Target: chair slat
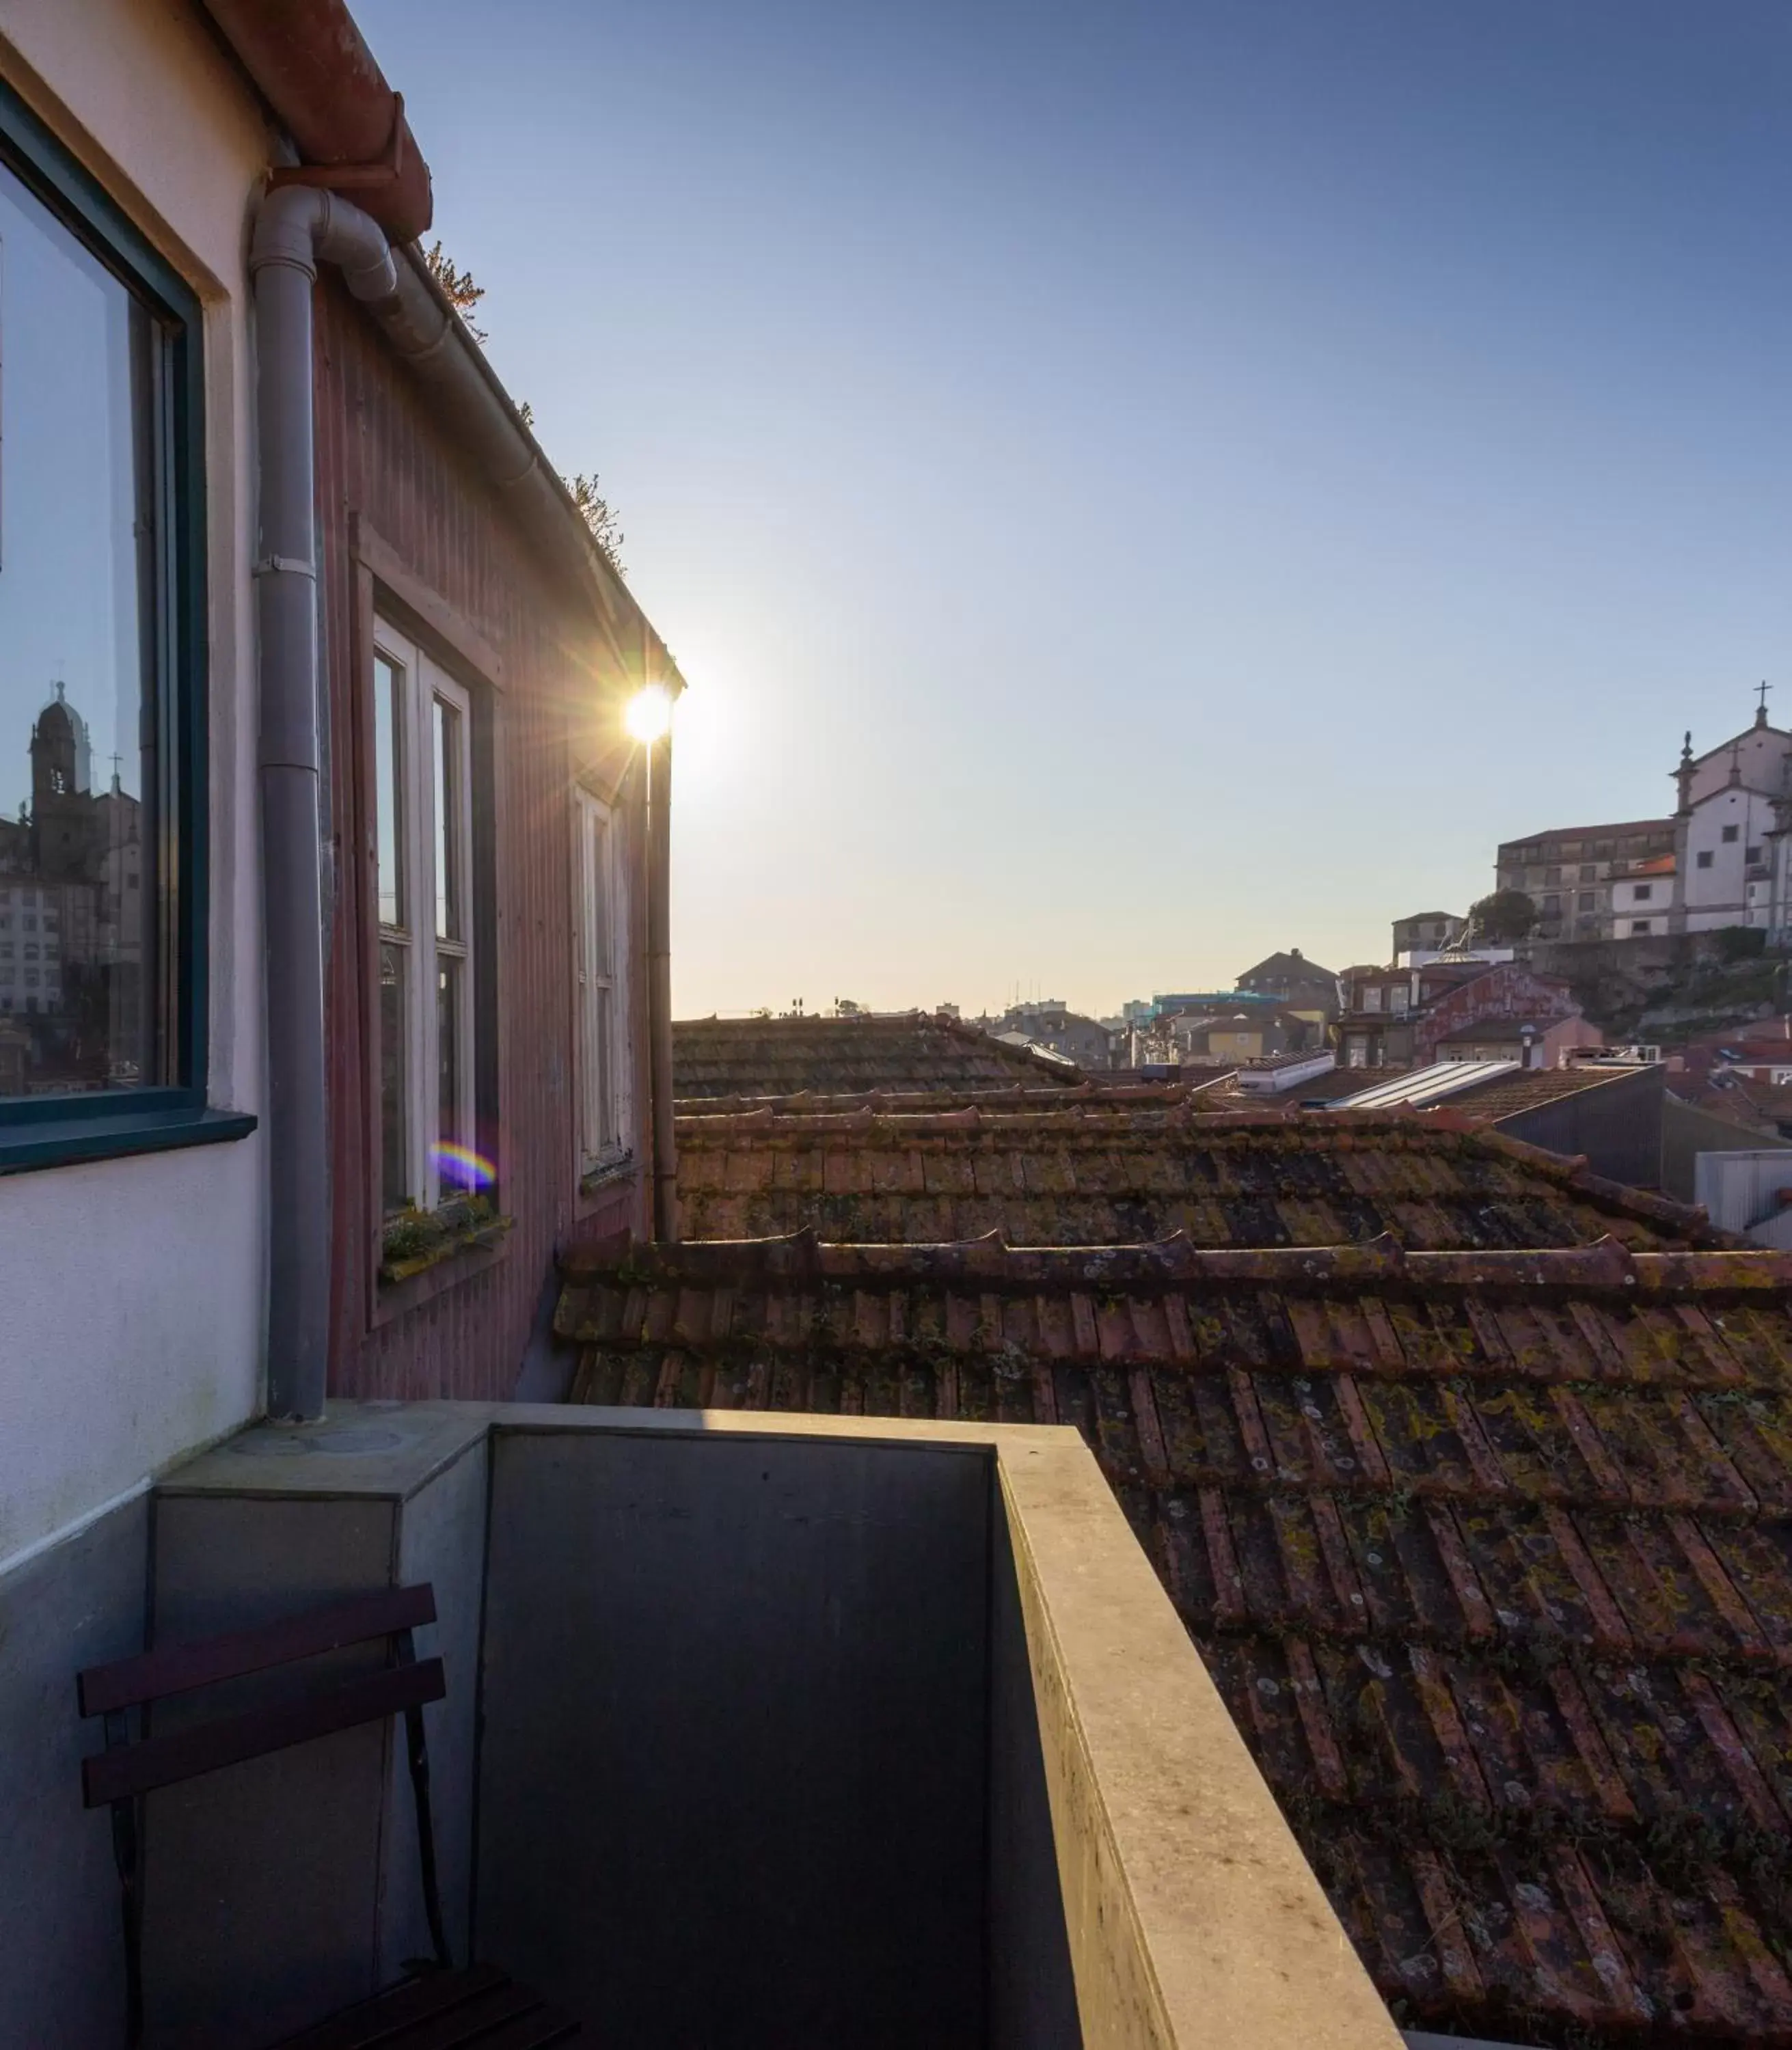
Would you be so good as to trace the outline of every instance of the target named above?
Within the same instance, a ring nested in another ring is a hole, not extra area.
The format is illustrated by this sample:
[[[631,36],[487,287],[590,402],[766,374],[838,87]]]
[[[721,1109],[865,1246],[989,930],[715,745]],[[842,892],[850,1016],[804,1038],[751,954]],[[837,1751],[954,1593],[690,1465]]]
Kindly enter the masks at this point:
[[[84,1795],[88,1808],[137,1795],[224,1767],[444,1697],[447,1686],[441,1660],[431,1658],[375,1673],[338,1686],[94,1755],[83,1760]]]
[[[478,2044],[482,2050],[499,2029],[541,2011],[541,1998],[526,1988],[511,1982],[463,2005],[460,2005],[385,2036],[371,2039],[384,2050],[463,2050],[463,2046]]]
[[[76,1675],[80,1709],[84,1717],[111,1712],[434,1622],[436,1614],[432,1585],[385,1589],[257,1627],[193,1643],[171,1645],[86,1670]]]
[[[343,2011],[275,2045],[275,2050],[372,2050],[372,2046],[404,2042],[403,2032],[447,2011],[463,2008],[486,1993],[508,1986],[507,1974],[496,1967],[480,1965],[467,1970],[428,1973]]]
[[[547,2005],[537,2005],[525,2014],[474,2039],[467,2039],[470,2050],[548,2050],[548,2047],[575,2040],[581,2032],[580,2025],[564,2012]],[[412,2050],[408,2039],[401,2039],[393,2050]],[[420,2044],[416,2050],[426,2050]]]

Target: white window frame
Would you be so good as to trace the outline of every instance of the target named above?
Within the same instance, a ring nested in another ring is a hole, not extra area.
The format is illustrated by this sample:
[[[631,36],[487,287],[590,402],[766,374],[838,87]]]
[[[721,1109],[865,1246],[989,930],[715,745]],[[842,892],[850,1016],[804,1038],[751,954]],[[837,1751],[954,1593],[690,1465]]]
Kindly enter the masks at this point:
[[[579,1163],[581,1178],[623,1163],[633,1155],[632,1079],[626,900],[619,880],[618,813],[614,808],[580,785],[575,787],[575,825],[577,876],[576,960],[579,1062]]]
[[[463,1191],[457,1184],[443,1185],[434,1151],[442,1139],[438,1069],[440,1050],[436,991],[439,964],[445,959],[461,962],[455,1024],[460,1050],[457,1130],[445,1136],[455,1143],[477,1147],[475,1007],[476,961],[473,892],[470,695],[416,643],[382,618],[375,618],[375,650],[400,671],[401,685],[396,695],[395,766],[401,814],[396,843],[408,924],[378,926],[379,945],[403,947],[411,963],[404,988],[405,1095],[404,1140],[412,1203],[425,1213]],[[456,814],[446,836],[451,899],[459,907],[459,934],[450,939],[436,933],[436,824],[434,724],[437,702],[455,712],[458,742],[450,778]],[[377,839],[379,790],[375,787],[373,827]]]

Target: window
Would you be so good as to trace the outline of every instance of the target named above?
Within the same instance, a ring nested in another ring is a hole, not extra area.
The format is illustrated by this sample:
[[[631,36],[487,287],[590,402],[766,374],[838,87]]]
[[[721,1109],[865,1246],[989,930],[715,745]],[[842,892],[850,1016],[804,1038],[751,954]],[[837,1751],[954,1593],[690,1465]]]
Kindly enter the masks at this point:
[[[1578,879],[1581,883],[1588,883],[1595,880],[1596,871],[1595,864],[1588,863],[1581,864],[1579,869]]]
[[[1650,901],[1653,894],[1653,886],[1649,884],[1637,884],[1633,886],[1633,902],[1638,902]]]
[[[580,925],[577,966],[580,1070],[580,1167],[582,1174],[626,1158],[630,1149],[628,1041],[623,969],[627,952],[617,878],[616,831],[610,809],[582,788],[576,793]]]
[[[1735,824],[1726,824],[1721,828],[1721,839],[1724,844],[1735,844],[1739,838],[1739,827]]]
[[[1714,856],[1712,850],[1707,849],[1698,852],[1696,857],[1696,865],[1700,869],[1708,869],[1712,866]]]
[[[380,1191],[383,1212],[433,1209],[450,1195],[489,1183],[491,1173],[479,1156],[474,1093],[470,706],[467,693],[412,642],[379,622],[374,656],[374,809],[378,933]]]
[[[1596,908],[1597,892],[1591,890],[1582,890],[1577,893],[1577,911],[1583,913],[1590,912]]]
[[[1379,1012],[1382,1007],[1382,990],[1380,985],[1364,985],[1361,991],[1361,1008],[1366,1012]]]
[[[1543,915],[1547,918],[1555,918],[1560,915],[1561,906],[1560,894],[1552,894],[1545,896],[1543,900],[1542,909]]]
[[[64,935],[15,1032],[16,1057],[0,1067],[0,1161],[16,1165],[240,1136],[253,1120],[205,1113],[204,477],[200,308],[184,283],[10,95],[0,88],[0,443],[5,474],[0,521],[0,861],[25,930]],[[128,870],[143,885],[118,904],[118,880]]]
[[[1647,935],[1651,929],[1651,921],[1646,919],[1632,920],[1630,929],[1632,935]]]
[[[1552,866],[1546,869],[1544,879],[1546,886],[1559,886],[1562,879],[1562,871],[1560,867]]]
[[[1744,846],[1744,862],[1749,865],[1758,865],[1762,860],[1762,849],[1759,844]]]

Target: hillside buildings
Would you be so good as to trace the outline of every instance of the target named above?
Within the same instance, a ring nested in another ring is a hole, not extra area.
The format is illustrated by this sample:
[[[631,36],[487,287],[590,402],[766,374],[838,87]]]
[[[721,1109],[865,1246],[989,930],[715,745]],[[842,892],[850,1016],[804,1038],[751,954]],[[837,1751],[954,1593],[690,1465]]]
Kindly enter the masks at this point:
[[[1518,1060],[1528,1068],[1554,1067],[1573,1046],[1599,1046],[1603,1036],[1584,1019],[1568,983],[1517,962],[1453,961],[1446,957],[1416,968],[1351,968],[1345,976],[1345,1008],[1338,1022],[1338,1061],[1342,1067],[1404,1069],[1447,1060]]]
[[[1546,941],[1626,941],[1742,927],[1760,930],[1777,945],[1792,926],[1792,735],[1771,725],[1763,696],[1750,727],[1696,755],[1689,731],[1675,771],[1676,809],[1670,816],[1560,828],[1500,844],[1496,860],[1496,887],[1523,891],[1537,907],[1534,937]]]
[[[1673,817],[1563,828],[1500,844],[1496,860],[1496,888],[1520,891],[1531,898],[1539,914],[1534,937],[1544,939],[1611,940],[1668,931],[1673,912],[1677,832]]]

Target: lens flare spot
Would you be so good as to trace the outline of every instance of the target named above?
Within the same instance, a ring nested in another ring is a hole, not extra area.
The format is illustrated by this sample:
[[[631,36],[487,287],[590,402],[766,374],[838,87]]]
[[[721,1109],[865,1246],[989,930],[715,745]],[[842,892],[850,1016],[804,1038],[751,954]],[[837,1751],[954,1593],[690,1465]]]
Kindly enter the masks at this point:
[[[441,1142],[431,1148],[432,1160],[442,1184],[467,1191],[476,1191],[494,1187],[496,1179],[496,1163],[468,1147],[450,1142]]]

